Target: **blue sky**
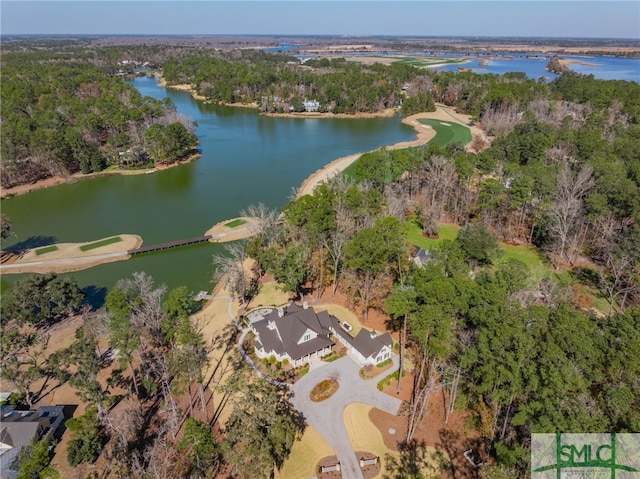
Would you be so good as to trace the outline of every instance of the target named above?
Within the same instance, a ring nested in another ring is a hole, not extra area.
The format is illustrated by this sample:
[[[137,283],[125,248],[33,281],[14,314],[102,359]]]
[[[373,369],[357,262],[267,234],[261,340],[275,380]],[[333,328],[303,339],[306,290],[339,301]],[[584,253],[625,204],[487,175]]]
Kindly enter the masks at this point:
[[[167,1],[157,0],[135,1],[64,1],[0,0],[1,34],[247,34],[418,35],[487,36],[546,36],[640,38],[640,0],[565,1],[543,0],[533,1],[515,0],[487,1],[481,0],[415,1],[315,1],[305,0],[283,1]]]

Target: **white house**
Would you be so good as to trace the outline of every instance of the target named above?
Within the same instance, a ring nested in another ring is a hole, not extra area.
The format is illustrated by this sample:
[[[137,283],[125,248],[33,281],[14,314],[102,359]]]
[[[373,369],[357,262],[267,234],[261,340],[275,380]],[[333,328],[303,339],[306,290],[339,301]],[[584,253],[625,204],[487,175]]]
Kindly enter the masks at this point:
[[[305,100],[303,103],[306,112],[315,112],[319,110],[320,104],[317,100]]]
[[[295,367],[302,365],[314,358],[319,358],[331,353],[334,342],[331,338],[334,336],[345,345],[353,358],[363,365],[381,363],[392,356],[392,337],[387,333],[380,336],[363,328],[354,338],[343,327],[338,319],[326,311],[317,313],[311,309],[291,303],[285,308],[278,308],[260,319],[251,323],[250,327],[255,334],[255,353],[260,358],[274,357],[279,361],[287,360]]]

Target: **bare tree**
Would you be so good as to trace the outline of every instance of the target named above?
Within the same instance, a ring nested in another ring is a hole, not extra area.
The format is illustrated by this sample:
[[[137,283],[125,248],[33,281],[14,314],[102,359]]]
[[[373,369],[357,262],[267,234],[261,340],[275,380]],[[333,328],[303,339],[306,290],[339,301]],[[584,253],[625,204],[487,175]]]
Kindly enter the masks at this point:
[[[216,268],[216,277],[224,281],[224,285],[228,288],[232,296],[238,299],[244,306],[251,297],[253,289],[255,285],[253,278],[249,275],[245,269],[245,262],[247,258],[246,249],[246,244],[243,240],[224,244],[224,253],[213,256],[213,263]]]
[[[254,223],[251,223],[249,227],[253,233],[265,239],[266,235],[278,221],[279,215],[276,210],[269,208],[261,202],[256,205],[252,204],[247,207],[247,209],[240,212],[241,216],[252,218],[258,220]]]
[[[558,259],[565,258],[571,263],[570,248],[576,248],[576,239],[580,236],[579,221],[583,207],[583,200],[595,183],[592,177],[593,169],[589,166],[585,166],[579,172],[574,173],[566,162],[558,173],[556,181],[557,185],[557,191],[548,213],[549,219],[549,229],[552,235],[553,245],[553,252]]]
[[[608,317],[615,309],[615,303],[618,303],[620,310],[624,310],[625,305],[628,295],[639,290],[640,286],[637,281],[639,276],[634,270],[638,267],[637,260],[630,254],[626,252],[618,250],[619,251],[609,251],[606,255],[606,264],[604,269],[599,270],[600,282],[604,287],[607,294],[609,305]]]
[[[423,166],[423,200],[426,204],[427,208],[434,214],[436,220],[440,218],[445,205],[448,203],[450,191],[455,183],[456,173],[455,166],[452,159],[439,155],[435,155],[424,161]]]

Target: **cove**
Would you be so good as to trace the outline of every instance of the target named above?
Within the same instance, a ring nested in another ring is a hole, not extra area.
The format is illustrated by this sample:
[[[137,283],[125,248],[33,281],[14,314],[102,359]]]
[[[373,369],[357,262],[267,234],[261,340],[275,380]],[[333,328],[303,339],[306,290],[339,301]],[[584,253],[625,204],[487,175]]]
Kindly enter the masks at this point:
[[[254,109],[206,104],[193,99],[189,93],[158,87],[154,77],[139,77],[130,82],[142,95],[162,99],[169,96],[180,113],[195,121],[201,158],[191,163],[149,174],[95,178],[35,191],[25,195],[1,200],[2,211],[11,219],[16,236],[6,242],[5,247],[28,241],[34,244],[89,241],[117,234],[138,234],[149,245],[202,235],[217,222],[237,216],[248,205],[260,202],[280,210],[288,200],[293,188],[297,188],[307,176],[337,158],[415,138],[415,130],[401,123],[401,117],[354,119],[308,119],[263,117]],[[222,245],[203,244],[137,256],[125,261],[105,264],[83,271],[70,273],[95,299],[93,303],[98,304],[108,288],[137,271],[144,271],[153,276],[156,284],[165,284],[171,288],[183,285],[194,291],[211,289],[213,272],[212,255],[222,252]],[[2,275],[3,283],[11,283],[24,275]]]

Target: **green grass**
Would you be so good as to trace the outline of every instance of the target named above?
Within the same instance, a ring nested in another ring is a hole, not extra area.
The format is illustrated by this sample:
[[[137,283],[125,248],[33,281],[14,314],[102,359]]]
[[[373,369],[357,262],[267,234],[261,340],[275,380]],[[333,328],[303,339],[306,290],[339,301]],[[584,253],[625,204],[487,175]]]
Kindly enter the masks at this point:
[[[357,160],[351,163],[348,167],[343,170],[342,174],[344,175],[348,178],[353,179],[355,178],[356,164],[358,163],[359,159],[357,159]]]
[[[110,238],[109,238],[90,243],[80,246],[80,250],[84,252],[90,250],[123,241],[120,236],[115,236]]]
[[[224,226],[228,227],[229,228],[234,228],[241,225],[246,224],[246,220],[244,220],[239,218],[237,219],[236,219],[224,224]]]
[[[453,122],[445,122],[437,120],[427,119],[419,119],[418,121],[424,124],[431,126],[434,130],[436,134],[429,142],[433,142],[443,148],[454,143],[460,143],[465,145],[472,141],[472,136],[469,128]],[[346,178],[355,178],[357,164],[360,159],[358,159],[341,172]]]
[[[57,249],[59,248],[55,245],[52,245],[48,246],[35,250],[36,255],[40,255],[55,251],[59,250]]]
[[[412,219],[405,222],[404,226],[407,237],[411,244],[418,246],[426,250],[433,248],[444,240],[455,240],[460,228],[457,226],[443,224],[439,226],[438,235],[440,236],[436,239],[432,239],[422,236],[420,227]],[[526,245],[518,246],[500,243],[500,248],[503,252],[500,260],[516,259],[531,267],[541,264],[546,264],[545,258],[535,246]]]
[[[437,134],[435,136],[430,142],[432,142],[443,148],[451,144],[458,143],[465,145],[470,142],[472,138],[470,130],[466,127],[453,122],[446,122],[430,119],[419,119],[418,121],[423,124],[431,126]]]
[[[435,57],[403,57],[393,63],[405,64],[417,67],[427,67],[431,65],[450,64],[460,63],[463,61],[456,59],[445,58]]]
[[[422,236],[420,227],[413,221],[406,221],[404,225],[407,238],[412,245],[418,246],[426,250],[430,249],[441,243],[444,240],[454,240],[457,236],[459,227],[445,224],[439,226],[438,232],[439,236],[437,239],[432,239]]]
[[[515,259],[520,261],[530,267],[542,264],[546,264],[546,260],[536,247],[528,245],[522,245],[518,246],[500,243],[500,249],[503,251],[502,260]]]

